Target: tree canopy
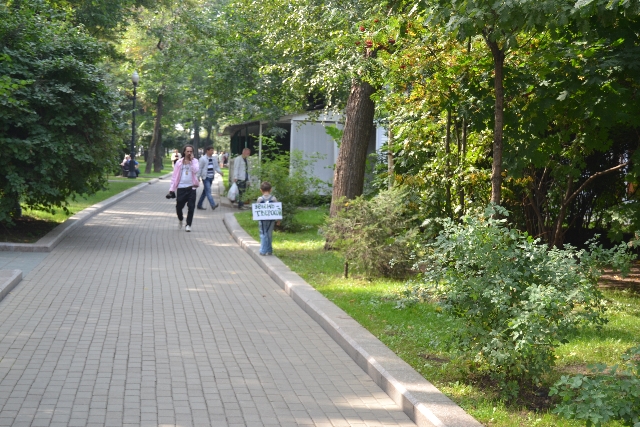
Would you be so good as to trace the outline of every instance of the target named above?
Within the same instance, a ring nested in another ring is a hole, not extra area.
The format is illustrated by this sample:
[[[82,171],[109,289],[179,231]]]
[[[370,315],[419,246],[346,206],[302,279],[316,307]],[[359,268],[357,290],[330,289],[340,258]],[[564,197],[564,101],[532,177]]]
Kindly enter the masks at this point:
[[[104,56],[104,45],[79,28],[57,19],[58,12],[41,3],[22,2],[18,5],[0,5],[0,102],[0,149],[3,153],[0,163],[3,172],[0,176],[0,222],[10,222],[21,202],[30,207],[42,207],[63,206],[68,197],[101,189],[106,181],[105,172],[113,163],[113,155],[118,146],[122,122],[118,104],[118,97],[108,84],[108,77],[97,64]]]

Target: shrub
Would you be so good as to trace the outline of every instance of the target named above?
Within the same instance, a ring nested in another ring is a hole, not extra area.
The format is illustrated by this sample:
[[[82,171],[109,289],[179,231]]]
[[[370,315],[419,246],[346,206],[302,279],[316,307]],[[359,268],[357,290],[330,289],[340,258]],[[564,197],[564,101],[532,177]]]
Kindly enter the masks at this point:
[[[594,426],[598,427],[611,420],[621,420],[625,426],[640,427],[640,345],[629,350],[623,355],[624,365],[622,369],[618,369],[618,366],[609,367],[603,364],[598,364],[591,367],[591,375],[564,376],[551,388],[550,395],[558,395],[562,397],[562,401],[554,411],[567,418],[572,419],[585,420],[587,426]]]
[[[323,181],[313,176],[309,172],[316,160],[312,157],[306,159],[300,150],[281,153],[275,149],[275,143],[267,137],[263,137],[265,141],[264,159],[257,173],[261,181],[269,181],[272,186],[272,194],[282,203],[283,211],[283,217],[280,227],[286,231],[297,231],[301,225],[295,220],[295,212],[305,201],[316,198],[326,185]],[[259,184],[252,188],[247,196],[254,200],[260,195]]]
[[[401,277],[406,275],[410,272],[412,264],[411,254],[418,234],[417,228],[412,228],[413,220],[409,215],[406,205],[406,193],[402,190],[396,188],[383,191],[376,196],[368,200],[363,197],[359,197],[353,200],[343,201],[344,207],[336,216],[327,220],[323,232],[327,240],[334,249],[340,250],[343,254],[346,262],[351,263],[360,268],[368,275],[373,276]]]
[[[20,202],[28,208],[52,211],[57,207],[65,208],[77,194],[93,194],[107,184],[105,173],[120,162],[114,160],[122,141],[121,114],[116,108],[119,99],[116,93],[109,87],[105,72],[100,66],[108,45],[98,41],[81,27],[75,27],[61,19],[60,14],[47,6],[47,2],[25,2],[0,3],[0,153],[0,223],[10,224]]]
[[[508,212],[498,206],[490,206],[480,217],[464,216],[462,225],[447,219],[442,221],[443,230],[436,239],[425,248],[427,255],[421,264],[425,270],[422,276],[423,283],[439,301],[445,311],[465,319],[465,327],[459,338],[461,349],[472,367],[496,382],[505,398],[516,397],[522,386],[540,385],[544,374],[554,363],[554,349],[580,326],[586,324],[602,325],[605,321],[603,297],[597,287],[597,280],[603,267],[608,263],[620,268],[628,265],[631,259],[624,244],[608,251],[590,243],[590,251],[578,251],[571,247],[550,249],[546,245],[526,234],[508,227],[505,219],[494,219],[495,214],[506,216]]]

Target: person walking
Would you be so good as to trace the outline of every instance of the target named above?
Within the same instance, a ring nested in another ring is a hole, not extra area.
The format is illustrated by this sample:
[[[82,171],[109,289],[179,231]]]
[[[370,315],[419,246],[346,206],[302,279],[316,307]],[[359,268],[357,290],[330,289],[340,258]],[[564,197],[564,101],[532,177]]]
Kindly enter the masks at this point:
[[[250,154],[250,148],[244,148],[242,152],[241,156],[236,157],[234,163],[234,181],[238,188],[238,194],[237,198],[238,202],[238,209],[244,209],[244,205],[243,196],[246,189],[249,184],[249,167],[247,159]]]
[[[175,163],[180,159],[180,155],[177,149],[174,149],[174,151],[171,158],[172,160],[173,165],[175,166]]]
[[[272,241],[273,232],[276,224],[276,220],[258,220],[260,240],[260,255],[264,256],[273,254]],[[273,203],[278,201],[275,196],[271,195],[272,185],[266,181],[261,184],[260,188],[262,195],[257,199],[257,203]]]
[[[199,159],[199,168],[198,177],[202,179],[203,185],[203,191],[197,203],[197,209],[204,210],[203,203],[206,196],[211,206],[212,210],[214,210],[218,207],[211,193],[211,187],[216,173],[223,175],[222,171],[220,169],[218,156],[214,152],[214,148],[210,146],[205,149],[205,155]]]
[[[197,188],[199,184],[198,176],[199,166],[198,160],[194,156],[194,149],[192,145],[187,145],[183,148],[182,157],[175,163],[171,181],[170,191],[166,198],[176,198],[176,191],[177,189],[176,211],[179,222],[179,229],[181,229],[183,224],[183,209],[186,203],[188,209],[185,232],[190,232],[195,209]]]

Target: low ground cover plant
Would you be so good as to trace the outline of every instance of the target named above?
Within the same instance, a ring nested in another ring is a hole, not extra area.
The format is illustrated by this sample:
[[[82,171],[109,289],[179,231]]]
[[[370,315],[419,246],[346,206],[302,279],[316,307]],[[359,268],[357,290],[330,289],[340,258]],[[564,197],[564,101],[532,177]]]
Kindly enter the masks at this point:
[[[600,363],[591,366],[589,375],[562,376],[560,380],[555,383],[551,390],[551,395],[558,395],[563,399],[554,412],[570,419],[585,420],[588,427],[592,426],[599,427],[612,420],[621,420],[624,426],[640,427],[640,344],[624,353],[622,366],[617,365],[609,366]]]

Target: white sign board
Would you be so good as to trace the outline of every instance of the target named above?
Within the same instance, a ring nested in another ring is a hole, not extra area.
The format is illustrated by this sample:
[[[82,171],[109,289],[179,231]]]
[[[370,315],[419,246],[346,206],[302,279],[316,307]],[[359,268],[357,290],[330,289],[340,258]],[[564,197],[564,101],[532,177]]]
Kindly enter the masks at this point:
[[[252,203],[253,220],[282,220],[282,202],[274,202],[272,203]]]

